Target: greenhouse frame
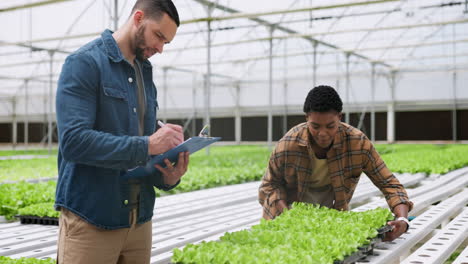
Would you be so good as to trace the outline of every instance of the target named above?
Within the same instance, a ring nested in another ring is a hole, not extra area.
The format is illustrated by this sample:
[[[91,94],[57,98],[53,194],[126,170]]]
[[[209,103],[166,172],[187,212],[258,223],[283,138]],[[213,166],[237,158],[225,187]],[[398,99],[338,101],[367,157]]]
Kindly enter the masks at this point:
[[[221,137],[220,141],[200,152],[193,169],[203,171],[220,166],[217,176],[224,175],[230,180],[190,181],[195,187],[180,186],[181,190],[157,197],[153,220],[153,243],[151,263],[170,263],[174,250],[203,241],[219,241],[225,233],[248,229],[260,224],[262,211],[258,201],[258,188],[271,152],[277,143],[291,128],[306,121],[303,105],[308,92],[316,86],[325,85],[335,88],[343,102],[343,121],[360,130],[374,143],[387,164],[407,190],[416,207],[412,210],[410,230],[393,242],[380,242],[365,255],[346,263],[468,263],[468,64],[468,0],[290,0],[286,1],[172,0],[177,8],[181,22],[174,40],[164,46],[164,51],[150,58],[157,92],[157,120],[182,126],[185,138],[195,137],[206,124],[210,126],[210,136]],[[3,0],[0,4],[0,122],[0,191],[10,184],[42,183],[57,180],[56,156],[59,144],[56,114],[57,85],[65,59],[80,47],[99,37],[105,29],[116,30],[128,20],[135,0]],[[3,201],[0,194],[0,257],[22,258],[55,259],[58,227],[26,224],[2,216]],[[366,177],[362,177],[352,201],[351,211],[358,212],[387,206],[381,192]],[[229,159],[234,152],[256,155],[252,164],[237,156],[237,161],[227,165],[214,156],[219,153]],[[22,167],[30,168],[19,176],[13,173]],[[393,158],[411,148],[410,154]],[[218,152],[216,147],[233,149]]]
[[[344,101],[345,121],[367,133],[371,139],[390,142],[409,140],[449,140],[456,141],[468,139],[467,100],[467,12],[466,1],[333,1],[291,1],[263,4],[259,2],[248,9],[243,1],[232,3],[187,0],[178,2],[182,23],[175,41],[165,49],[164,55],[151,58],[154,68],[154,79],[158,88],[159,118],[183,124],[188,134],[193,134],[201,128],[202,123],[211,123],[213,135],[221,136],[227,141],[276,141],[293,125],[303,120],[302,105],[306,92],[316,85],[325,84],[336,87]],[[2,143],[55,142],[55,84],[65,57],[80,46],[97,37],[105,27],[114,29],[127,19],[132,4],[128,1],[4,1],[1,11],[3,23],[10,25],[2,33],[0,49],[3,87],[0,100],[1,111]],[[71,15],[65,10],[78,10],[77,14]]]

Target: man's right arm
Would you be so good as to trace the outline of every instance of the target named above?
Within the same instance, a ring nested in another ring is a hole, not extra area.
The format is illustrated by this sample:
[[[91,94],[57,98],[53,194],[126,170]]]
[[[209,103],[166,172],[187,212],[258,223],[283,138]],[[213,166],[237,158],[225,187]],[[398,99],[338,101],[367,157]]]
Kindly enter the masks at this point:
[[[62,69],[58,84],[56,100],[56,110],[60,149],[65,160],[99,167],[103,167],[115,169],[126,169],[145,164],[148,157],[148,137],[128,136],[117,136],[99,131],[93,129],[96,121],[97,101],[97,96],[100,83],[100,72],[91,56],[80,54],[79,56],[73,55],[68,57]]]

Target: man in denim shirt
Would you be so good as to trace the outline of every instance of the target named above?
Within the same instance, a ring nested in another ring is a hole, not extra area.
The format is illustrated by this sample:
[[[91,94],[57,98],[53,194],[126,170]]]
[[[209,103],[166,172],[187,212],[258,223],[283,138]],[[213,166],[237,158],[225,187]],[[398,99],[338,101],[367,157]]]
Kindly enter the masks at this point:
[[[85,45],[66,59],[58,82],[56,109],[60,144],[58,158],[59,175],[56,193],[56,208],[61,211],[57,263],[65,264],[149,263],[152,243],[152,218],[155,199],[154,186],[167,191],[175,187],[187,170],[189,160],[188,153],[180,153],[178,162],[174,166],[166,159],[166,168],[157,165],[159,172],[148,177],[128,180],[124,176],[128,170],[146,164],[150,155],[157,155],[174,147],[183,141],[183,132],[180,126],[167,124],[154,133],[157,109],[156,90],[152,77],[152,65],[147,59],[156,53],[162,53],[164,45],[172,41],[179,25],[178,13],[171,0],[137,0],[129,18],[124,25],[115,32],[107,30],[102,33],[101,37]]]

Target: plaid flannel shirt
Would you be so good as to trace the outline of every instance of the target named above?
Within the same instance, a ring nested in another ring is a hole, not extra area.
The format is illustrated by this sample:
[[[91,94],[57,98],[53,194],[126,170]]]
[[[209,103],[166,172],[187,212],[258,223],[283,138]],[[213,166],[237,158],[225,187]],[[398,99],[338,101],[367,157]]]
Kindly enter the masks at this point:
[[[349,203],[363,171],[370,179],[383,193],[391,210],[399,204],[407,204],[410,211],[413,206],[404,188],[387,167],[369,139],[359,130],[345,123],[341,123],[332,145],[327,154],[327,159],[329,174],[335,195],[334,208],[340,210],[349,210]],[[307,189],[307,180],[312,172],[311,163],[311,157],[314,153],[310,145],[311,137],[306,123],[301,123],[290,130],[278,143],[271,155],[267,169],[259,189],[259,201],[263,208],[263,218],[272,219],[279,214],[275,204],[279,200],[285,200],[289,204],[295,201],[301,201]]]

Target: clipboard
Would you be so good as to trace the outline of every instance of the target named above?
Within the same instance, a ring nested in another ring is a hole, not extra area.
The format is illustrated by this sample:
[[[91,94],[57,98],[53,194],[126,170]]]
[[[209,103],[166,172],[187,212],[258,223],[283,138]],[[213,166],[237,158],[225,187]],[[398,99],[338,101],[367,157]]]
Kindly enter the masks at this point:
[[[154,156],[149,160],[145,166],[137,167],[133,169],[129,169],[124,177],[124,178],[129,179],[134,179],[149,176],[153,174],[158,170],[153,166],[159,163],[162,167],[166,167],[164,160],[167,158],[171,163],[177,162],[179,153],[188,151],[190,155],[191,154],[210,145],[215,142],[220,140],[221,137],[198,137],[192,137],[170,150],[166,152],[159,155]]]

